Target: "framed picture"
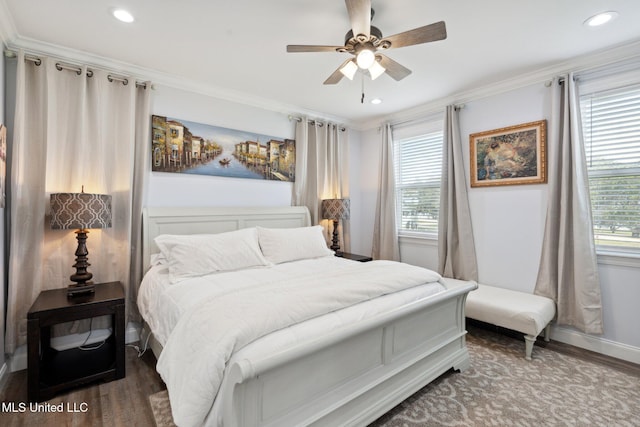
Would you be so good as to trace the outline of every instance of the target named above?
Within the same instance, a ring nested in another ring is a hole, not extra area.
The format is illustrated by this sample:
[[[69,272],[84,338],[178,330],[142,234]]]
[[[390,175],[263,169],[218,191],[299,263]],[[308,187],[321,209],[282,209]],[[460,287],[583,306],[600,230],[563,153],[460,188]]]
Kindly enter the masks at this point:
[[[151,151],[153,172],[167,172],[216,176],[225,177],[258,179],[291,182],[295,181],[295,140],[198,123],[176,118],[152,115]]]
[[[478,133],[470,134],[470,145],[471,187],[546,183],[546,120],[532,122]]]

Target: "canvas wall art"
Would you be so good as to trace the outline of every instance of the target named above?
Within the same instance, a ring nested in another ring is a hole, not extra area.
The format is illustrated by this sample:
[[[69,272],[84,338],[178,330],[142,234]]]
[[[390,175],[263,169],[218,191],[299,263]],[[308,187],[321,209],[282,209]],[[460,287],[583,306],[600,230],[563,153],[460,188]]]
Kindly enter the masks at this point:
[[[546,121],[542,120],[473,134],[470,135],[470,141],[471,187],[506,185],[546,183]]]
[[[208,175],[214,176],[271,180],[291,182],[295,181],[295,140],[197,123],[181,119],[152,115],[152,171]]]

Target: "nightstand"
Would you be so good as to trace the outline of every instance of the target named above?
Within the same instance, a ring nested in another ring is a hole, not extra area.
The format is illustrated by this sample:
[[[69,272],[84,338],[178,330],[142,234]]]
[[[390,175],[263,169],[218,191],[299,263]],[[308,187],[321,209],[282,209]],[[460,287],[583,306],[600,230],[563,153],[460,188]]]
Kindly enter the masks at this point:
[[[342,252],[337,252],[336,251],[335,256],[356,261],[363,262],[368,262],[373,260],[372,257],[354,254],[350,253]]]
[[[27,314],[28,324],[28,401],[43,401],[49,399],[62,390],[98,380],[109,381],[125,377],[125,321],[124,312],[125,306],[123,286],[120,282],[95,284],[95,293],[88,296],[67,298],[67,288],[42,291]],[[50,347],[51,325],[111,314],[113,332],[100,348],[92,350],[82,350],[75,348],[59,351]]]

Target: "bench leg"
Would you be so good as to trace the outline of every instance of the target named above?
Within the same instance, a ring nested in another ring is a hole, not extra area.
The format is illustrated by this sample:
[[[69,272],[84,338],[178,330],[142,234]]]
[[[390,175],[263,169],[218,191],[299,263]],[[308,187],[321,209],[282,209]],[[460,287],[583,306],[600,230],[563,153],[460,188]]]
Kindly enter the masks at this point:
[[[544,332],[544,340],[547,342],[551,341],[550,340],[550,323],[545,327]]]
[[[526,335],[524,336],[525,342],[525,359],[528,360],[532,360],[532,354],[533,346],[536,340],[536,337],[531,335]]]

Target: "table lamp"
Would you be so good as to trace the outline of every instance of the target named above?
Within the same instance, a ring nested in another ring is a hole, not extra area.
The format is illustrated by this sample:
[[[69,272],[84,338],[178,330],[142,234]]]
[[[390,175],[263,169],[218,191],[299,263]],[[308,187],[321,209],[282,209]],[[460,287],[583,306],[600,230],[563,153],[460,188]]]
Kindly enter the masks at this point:
[[[333,221],[333,232],[331,249],[340,253],[340,249],[338,235],[338,221],[341,219],[349,219],[350,215],[350,199],[326,199],[321,202],[322,219],[328,219]]]
[[[69,277],[73,283],[68,286],[67,297],[72,297],[90,294],[95,292],[94,284],[90,281],[93,275],[87,270],[90,265],[88,261],[88,252],[86,244],[89,229],[95,229],[110,228],[112,224],[112,199],[111,195],[84,193],[84,186],[81,193],[55,193],[50,195],[51,213],[50,229],[75,229],[78,246],[75,253],[76,257],[74,267],[77,271]]]

